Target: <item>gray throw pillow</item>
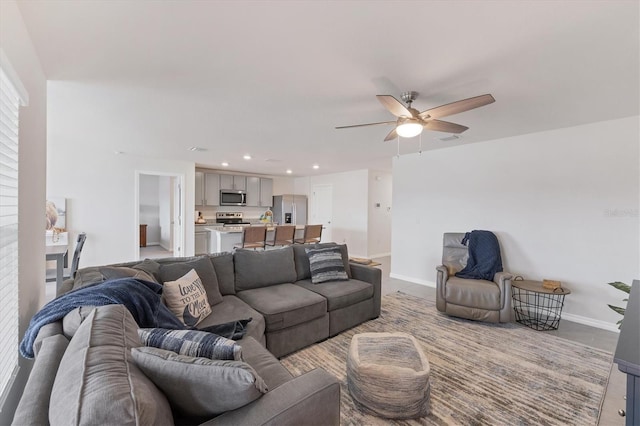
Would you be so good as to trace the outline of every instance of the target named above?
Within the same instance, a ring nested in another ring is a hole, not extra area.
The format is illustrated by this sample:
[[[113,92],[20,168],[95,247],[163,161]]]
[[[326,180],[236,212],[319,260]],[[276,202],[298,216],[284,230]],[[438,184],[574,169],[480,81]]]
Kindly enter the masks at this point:
[[[306,248],[311,248],[340,247],[345,270],[349,278],[352,278],[351,270],[349,262],[349,258],[347,246],[346,244],[339,245],[332,242],[331,243],[309,244],[297,244],[293,246],[294,254],[295,266],[298,280],[310,279],[311,275],[308,255],[306,253]]]
[[[197,357],[203,357],[211,359],[228,360],[242,360],[241,352],[242,348],[234,341],[208,332],[192,330],[173,330],[158,328],[144,328],[137,331],[143,345],[172,351],[182,355]]]
[[[182,277],[193,269],[194,269],[201,280],[206,292],[209,303],[211,307],[223,301],[219,288],[218,280],[215,271],[211,262],[207,256],[202,256],[194,260],[165,264],[161,264],[159,275],[162,283],[169,281],[174,281]]]
[[[344,281],[349,279],[344,267],[341,251],[341,248],[337,246],[322,248],[308,248],[305,250],[309,259],[311,278],[312,284],[317,284],[329,281]]]
[[[190,417],[210,418],[221,413],[239,408],[259,398],[268,390],[263,380],[252,367],[243,362],[237,361],[214,360],[198,357],[191,357],[160,349],[148,347],[132,349],[133,358],[140,369],[164,392],[174,409],[182,415]]]

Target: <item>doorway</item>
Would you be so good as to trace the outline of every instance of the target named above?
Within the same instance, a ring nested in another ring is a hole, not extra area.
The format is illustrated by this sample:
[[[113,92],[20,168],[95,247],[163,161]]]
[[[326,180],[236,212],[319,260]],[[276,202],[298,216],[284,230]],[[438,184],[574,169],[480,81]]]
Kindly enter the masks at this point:
[[[322,235],[322,242],[328,242],[333,241],[332,238],[332,185],[325,185],[314,185],[312,188],[312,195],[313,205],[310,224],[323,224]]]
[[[137,226],[139,230],[136,240],[138,259],[151,258],[176,257],[183,255],[184,239],[183,219],[184,213],[182,190],[183,175],[157,172],[136,172],[136,208]]]

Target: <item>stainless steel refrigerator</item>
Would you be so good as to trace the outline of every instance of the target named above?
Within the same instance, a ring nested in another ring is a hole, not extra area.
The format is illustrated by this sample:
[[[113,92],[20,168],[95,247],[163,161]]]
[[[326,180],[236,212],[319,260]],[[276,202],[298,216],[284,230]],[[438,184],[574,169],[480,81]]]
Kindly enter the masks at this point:
[[[273,221],[279,224],[307,225],[307,197],[304,195],[299,195],[287,194],[285,195],[281,195],[273,196]]]

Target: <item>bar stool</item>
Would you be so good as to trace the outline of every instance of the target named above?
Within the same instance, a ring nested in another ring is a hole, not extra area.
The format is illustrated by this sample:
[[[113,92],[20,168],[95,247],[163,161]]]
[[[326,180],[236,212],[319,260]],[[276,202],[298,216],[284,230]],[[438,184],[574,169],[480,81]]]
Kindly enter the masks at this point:
[[[282,225],[280,226],[276,226],[275,228],[273,241],[267,242],[266,241],[266,245],[273,246],[286,246],[294,244],[295,226],[291,225]]]
[[[243,228],[243,234],[242,243],[234,246],[236,248],[251,248],[255,249],[260,248],[264,249],[266,241],[266,234],[267,230],[266,226],[248,226]]]
[[[303,244],[312,244],[319,243],[321,239],[322,229],[322,224],[318,225],[305,225],[303,237],[302,239],[296,239],[294,243]]]

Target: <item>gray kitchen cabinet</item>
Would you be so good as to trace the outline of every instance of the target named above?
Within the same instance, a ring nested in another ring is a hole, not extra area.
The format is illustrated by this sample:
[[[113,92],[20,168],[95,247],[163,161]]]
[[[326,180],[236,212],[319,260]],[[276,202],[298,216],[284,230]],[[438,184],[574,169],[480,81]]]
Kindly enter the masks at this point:
[[[209,232],[202,227],[196,226],[195,235],[195,244],[194,251],[195,255],[209,254]]]
[[[220,175],[216,174],[209,173],[205,173],[204,179],[205,181],[205,186],[204,190],[205,198],[205,206],[220,206]]]
[[[246,177],[238,175],[231,175],[221,174],[220,177],[220,189],[227,190],[247,190],[246,183]]]
[[[205,206],[205,194],[204,190],[205,180],[205,176],[204,178],[205,173],[203,172],[195,171],[195,206]]]
[[[273,204],[273,179],[269,178],[260,178],[260,206],[265,207],[271,207]]]
[[[250,176],[246,176],[246,206],[250,207],[254,207],[261,206],[261,178]]]
[[[219,174],[208,173],[200,171],[195,171],[195,206],[219,206],[220,203],[219,199],[220,185]]]

